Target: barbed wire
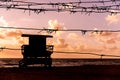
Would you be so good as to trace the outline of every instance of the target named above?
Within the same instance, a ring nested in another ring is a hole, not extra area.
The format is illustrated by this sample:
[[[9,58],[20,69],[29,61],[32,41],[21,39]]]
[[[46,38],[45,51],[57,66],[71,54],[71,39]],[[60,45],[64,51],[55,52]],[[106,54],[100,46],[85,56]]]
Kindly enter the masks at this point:
[[[17,29],[30,30],[35,30],[46,31],[47,33],[51,33],[59,31],[81,31],[84,36],[87,32],[92,32],[93,33],[94,32],[103,34],[101,33],[104,32],[120,32],[120,30],[90,30],[76,29],[50,29],[42,28],[44,29],[34,28],[30,28],[16,27],[8,27],[0,26],[0,28],[7,29]],[[86,53],[76,52],[72,52],[58,51],[52,51],[55,53],[59,53],[72,54],[86,54],[100,56],[102,59],[103,56],[112,57],[120,57],[120,56],[116,55],[108,55],[102,54],[90,53]],[[3,49],[10,50],[21,50],[23,49],[12,48],[0,47],[0,51],[5,50]]]
[[[45,12],[43,13],[50,11],[63,12],[68,11],[66,12],[74,13],[79,12],[87,14],[96,13],[105,13],[116,14],[120,13],[120,0],[100,0],[90,1],[92,0],[88,1],[84,1],[80,0],[76,2],[50,2],[46,3],[30,2],[21,1],[7,0],[1,0],[0,3],[0,8],[6,8],[7,10],[12,9],[17,9],[27,11],[29,11],[29,15],[31,11],[37,14],[42,13],[40,12]],[[102,3],[102,7],[101,5]],[[91,5],[88,5],[89,4]]]
[[[80,52],[71,52],[65,51],[67,52],[63,51],[52,51],[56,53],[60,53],[73,54],[86,54],[93,55],[100,56],[104,57],[102,56],[114,57],[120,57],[120,56],[116,55],[109,55],[103,54],[91,53],[87,52],[89,53],[86,53],[82,52],[84,53]]]
[[[89,53],[81,52],[76,52],[64,51],[53,51],[53,53],[58,53],[71,54],[84,54],[91,55],[100,56],[100,58],[103,58],[103,56],[110,57],[120,57],[120,56],[116,55],[112,55],[102,54],[93,53],[87,52]],[[0,51],[7,50],[22,50],[24,49],[16,48],[12,48],[0,47]]]
[[[54,3],[56,2],[52,3],[53,2],[45,3],[29,2],[22,1],[6,0],[0,0],[0,8],[6,8],[7,10],[12,9],[17,9],[27,11],[29,11],[29,15],[31,11],[37,14],[42,13],[40,12],[44,12],[44,13],[49,11],[60,12],[66,12],[64,11],[70,12],[70,14],[74,13],[73,14],[78,12],[83,13],[90,15],[92,13],[110,13],[111,15],[114,14],[119,14],[120,12],[120,0],[105,0],[85,1],[80,0],[77,2],[62,2]],[[44,29],[34,28],[28,28],[18,27],[20,28],[16,27],[6,27],[0,26],[0,28],[17,29],[29,30],[33,30],[46,31],[47,33],[51,33],[59,31],[79,31],[84,35],[88,32],[97,32],[95,33],[101,32],[99,33],[106,32],[120,32],[120,30],[92,30],[76,29],[50,29],[42,28]],[[90,53],[74,52],[57,51],[53,51],[54,53],[58,53],[73,54],[86,54],[100,56],[102,58],[103,56],[112,57],[120,57],[120,56],[116,55],[110,55],[102,54]],[[12,48],[0,47],[0,51],[5,50],[5,49],[8,50],[21,50],[23,49]],[[85,6],[88,4],[92,4],[93,5]],[[101,5],[102,3],[102,7]]]
[[[104,32],[120,32],[120,30],[94,30],[90,29],[92,30],[82,29],[54,29],[42,28],[44,29],[40,28],[32,28],[18,27],[10,27],[0,26],[1,29],[14,29],[27,30],[33,30],[40,31],[37,33],[41,33],[42,31],[46,31],[48,34],[55,33],[59,31],[71,32],[70,31],[80,32],[84,35],[88,32],[95,33],[93,32],[98,33],[102,34]]]

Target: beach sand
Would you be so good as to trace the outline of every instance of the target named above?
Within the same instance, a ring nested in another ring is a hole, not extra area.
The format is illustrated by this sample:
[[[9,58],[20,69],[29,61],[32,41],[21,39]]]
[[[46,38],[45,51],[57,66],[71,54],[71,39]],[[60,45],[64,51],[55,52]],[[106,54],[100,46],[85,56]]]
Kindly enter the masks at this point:
[[[84,66],[64,67],[56,67],[48,68],[34,67],[19,69],[21,68],[0,68],[0,80],[120,80],[120,66],[118,65],[84,65]]]

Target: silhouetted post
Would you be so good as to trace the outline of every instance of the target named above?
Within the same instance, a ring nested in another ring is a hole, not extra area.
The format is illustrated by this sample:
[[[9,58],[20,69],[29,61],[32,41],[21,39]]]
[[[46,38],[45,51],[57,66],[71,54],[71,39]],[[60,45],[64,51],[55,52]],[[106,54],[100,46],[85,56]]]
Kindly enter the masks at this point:
[[[105,55],[101,54],[100,57],[101,55],[101,62],[103,65],[103,56]]]

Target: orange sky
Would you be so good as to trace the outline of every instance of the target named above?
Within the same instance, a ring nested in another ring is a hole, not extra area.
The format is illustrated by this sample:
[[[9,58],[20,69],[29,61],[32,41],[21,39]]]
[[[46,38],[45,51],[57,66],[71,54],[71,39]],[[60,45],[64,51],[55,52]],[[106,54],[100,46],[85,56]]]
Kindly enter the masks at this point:
[[[120,46],[118,43],[120,43],[120,34],[118,33],[107,32],[97,33],[96,32],[92,33],[87,33],[86,35],[82,35],[79,31],[79,33],[75,32],[58,32],[50,34],[54,36],[53,39],[48,40],[48,44],[49,43],[54,45],[54,51],[69,51],[76,52],[89,53],[106,54],[119,55],[118,52],[119,54],[120,48],[119,50]],[[22,44],[27,44],[27,38],[22,38],[21,35],[23,33],[25,33],[25,31],[12,29],[0,29],[0,45],[1,47],[18,48],[20,49]],[[66,53],[68,54],[60,53],[53,53],[52,57],[57,58],[90,58],[100,58],[100,56],[91,55],[83,54],[72,54]],[[0,58],[6,57],[10,58],[11,57],[17,58],[18,57],[22,57],[21,52],[20,50],[15,50],[17,51],[11,50],[4,50],[0,52]],[[56,20],[49,20],[47,24],[49,25],[48,28],[55,29],[66,29],[66,27],[64,27],[64,23],[60,23]],[[2,15],[0,18],[0,24],[3,26],[7,26],[9,25]],[[42,32],[38,34],[47,34],[46,32]],[[114,54],[113,53],[114,51]]]
[[[65,12],[60,13],[54,12],[42,13],[38,15],[32,12],[30,16],[28,11],[26,11],[26,12],[18,10],[11,10],[1,9],[0,14],[0,26],[6,26],[21,27],[26,28],[24,27],[33,28],[39,28],[44,29],[42,28],[61,29],[91,29],[91,30],[95,29],[102,30],[100,29],[115,30],[120,30],[120,14],[115,15],[105,14],[91,14],[90,16],[83,14],[80,13],[72,14]],[[100,33],[92,32],[94,33],[89,33],[89,32],[84,35],[83,36],[81,32],[74,32],[70,31],[72,32],[60,32],[52,33],[51,35],[55,36],[47,43],[50,43],[54,45],[54,50],[57,51],[64,51],[81,52],[92,53],[101,54],[112,55],[116,55],[120,56],[119,51],[120,53],[120,33],[104,32]],[[27,43],[27,39],[21,37],[21,34],[26,33],[44,34],[48,34],[45,32],[38,33],[41,31],[27,31],[23,30],[7,29],[0,29],[0,46],[2,47],[17,48],[21,48],[21,45]],[[60,53],[53,53],[52,57],[57,58],[71,58],[69,57],[76,58],[100,58],[100,56],[93,55],[79,54],[72,54],[66,53],[68,54]],[[0,58],[4,58],[5,57],[9,58],[12,57],[16,58],[18,57],[22,57],[21,52],[21,51],[4,50],[0,52]],[[42,2],[55,2],[60,0],[51,0],[53,1],[47,0],[42,0]],[[37,0],[35,1],[39,2],[41,1]],[[70,0],[66,0],[64,1],[68,1]],[[30,0],[26,0],[28,1]]]

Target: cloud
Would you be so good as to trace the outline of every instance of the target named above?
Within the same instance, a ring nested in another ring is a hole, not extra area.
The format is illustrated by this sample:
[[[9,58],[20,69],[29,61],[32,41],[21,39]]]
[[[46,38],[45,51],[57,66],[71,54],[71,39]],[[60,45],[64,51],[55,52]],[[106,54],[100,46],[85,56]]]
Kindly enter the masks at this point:
[[[98,45],[102,47],[102,52],[108,54],[106,53],[114,55],[115,54],[120,55],[116,53],[119,53],[120,49],[120,45],[119,47],[120,41],[120,33],[118,32],[119,33],[115,32],[117,33],[109,32],[104,32],[100,34],[90,34],[89,36],[93,38],[93,39],[97,41],[97,44],[100,44]]]
[[[94,38],[99,42],[107,44],[113,44],[117,42],[117,38],[118,39],[120,34],[119,33],[107,32],[103,32],[101,33],[97,33],[89,34],[90,37]]]
[[[58,21],[56,20],[49,20],[48,23],[50,27],[48,28],[53,29],[63,29],[63,26],[62,28],[63,24],[64,23],[58,23]]]
[[[7,31],[6,35],[10,37],[17,37],[23,33],[19,30],[10,30],[8,31]]]
[[[118,53],[120,50],[120,45],[119,47],[120,41],[120,34],[118,33],[106,32],[98,33],[100,32],[96,33],[90,33],[89,35],[89,33],[83,36],[82,37],[81,33],[71,32],[59,32],[59,31],[52,35],[54,36],[52,43],[53,41],[54,46],[54,50],[57,51],[68,51],[79,52],[83,53],[81,52],[96,53],[100,54],[102,53],[106,54],[108,53],[113,54],[113,52]],[[10,29],[0,29],[0,46],[9,47],[18,48],[16,47],[20,48],[22,44],[24,44],[26,40],[23,40],[25,39],[21,37],[22,31],[18,30]],[[60,23],[56,20],[49,20],[48,22],[50,30],[51,29],[67,29],[65,28],[63,23]],[[53,55],[56,55],[53,57],[61,57],[61,56],[62,55],[62,57],[68,57],[68,56],[71,57],[75,56],[75,54],[70,56],[70,55],[61,54],[58,55],[54,53]],[[6,25],[8,26],[8,24],[6,20],[5,21],[4,17],[1,17],[0,23],[2,23],[2,20],[4,24],[1,25],[5,26],[3,25],[5,24]],[[90,57],[92,55],[86,55],[88,56],[82,55],[78,55],[75,57],[82,57],[82,56],[86,57]],[[6,51],[5,49],[4,53],[6,53],[7,56],[7,53],[11,53],[13,51]],[[22,54],[19,52],[21,51],[17,52],[19,51],[14,51],[14,53],[18,53],[20,54],[20,55],[17,55],[18,57]],[[2,56],[4,56],[3,54]],[[9,54],[8,56],[10,56]]]
[[[8,24],[6,20],[5,20],[3,16],[0,16],[0,26],[8,26]]]
[[[104,19],[110,24],[112,24],[120,22],[120,15],[118,14],[116,15],[109,15]]]
[[[66,48],[68,45],[65,41],[64,39],[58,39],[57,43],[59,44],[56,44],[56,47],[62,48]]]
[[[91,41],[90,41],[87,39],[86,39],[81,35],[74,32],[71,33],[67,32],[58,32],[60,31],[56,32],[56,34],[54,34],[54,42],[53,40],[54,44],[54,50],[57,51],[66,51],[81,52],[98,52],[102,50],[98,47],[97,49],[96,46],[92,45],[91,47]],[[54,29],[66,29],[62,24],[61,26],[61,22],[60,24],[57,20],[50,20],[48,21],[49,25],[49,28]]]
[[[21,48],[21,46],[24,42],[25,44],[25,40],[21,37],[22,31],[13,29],[8,29],[4,28],[6,29],[0,28],[0,47],[4,47],[15,48]],[[21,55],[21,51],[14,51],[8,50],[4,50],[0,53],[0,57],[3,58],[4,57],[8,58],[9,56],[9,58],[12,57],[10,58],[15,57],[13,58],[18,57],[23,57]],[[9,24],[2,15],[1,17],[0,15],[0,26],[4,27],[8,27],[9,25]]]
[[[48,29],[56,29],[60,30],[65,29],[64,24],[65,23],[60,23],[56,20],[49,20],[48,23],[49,26]],[[60,31],[56,33],[55,34],[54,36],[58,37],[56,36],[60,37],[58,38],[63,37],[61,35],[65,33]]]
[[[16,45],[17,46],[22,44],[20,43],[24,42],[21,40],[23,40],[21,36],[22,32],[23,31],[12,29],[5,29],[1,28],[0,31],[0,44],[1,46],[5,46]],[[1,26],[4,27],[2,26],[6,27],[10,24],[5,20],[3,16],[1,16],[0,19],[0,26]]]
[[[66,33],[62,32],[59,31],[57,32],[54,34],[53,33],[54,39],[53,43],[54,41],[54,47],[55,45],[54,50],[61,50],[65,49],[63,50],[67,49],[68,45],[66,42],[66,40],[62,37],[66,36],[64,34]],[[64,29],[63,25],[64,27],[63,23],[60,23],[56,20],[49,20],[48,23],[49,27],[47,28],[52,29],[56,29],[61,30],[59,29]]]
[[[119,33],[105,32],[99,32],[89,33],[83,36],[79,33],[74,32],[68,33],[70,32],[64,32],[60,33],[60,32],[56,32],[56,35],[55,33],[54,36],[54,41],[53,39],[54,45],[54,50],[57,51],[61,51],[65,52],[64,51],[80,52],[83,53],[81,52],[85,53],[83,52],[90,53],[105,54],[113,54],[111,55],[117,54],[120,50],[120,46],[117,44],[120,44],[120,35]],[[58,26],[56,27],[61,29],[62,27],[62,30],[64,26],[60,25],[60,23],[57,21],[54,22],[54,20],[52,21],[51,19],[50,23],[51,21],[50,25],[52,25],[52,28],[56,28],[55,26]],[[88,55],[85,57],[89,57],[92,55]],[[76,57],[80,56],[78,57],[82,57],[83,56],[79,55]],[[73,56],[72,54],[71,58]],[[51,24],[53,23],[54,25]],[[57,33],[59,34],[58,36]],[[57,25],[58,23],[59,25]],[[112,49],[112,53],[111,51]]]

